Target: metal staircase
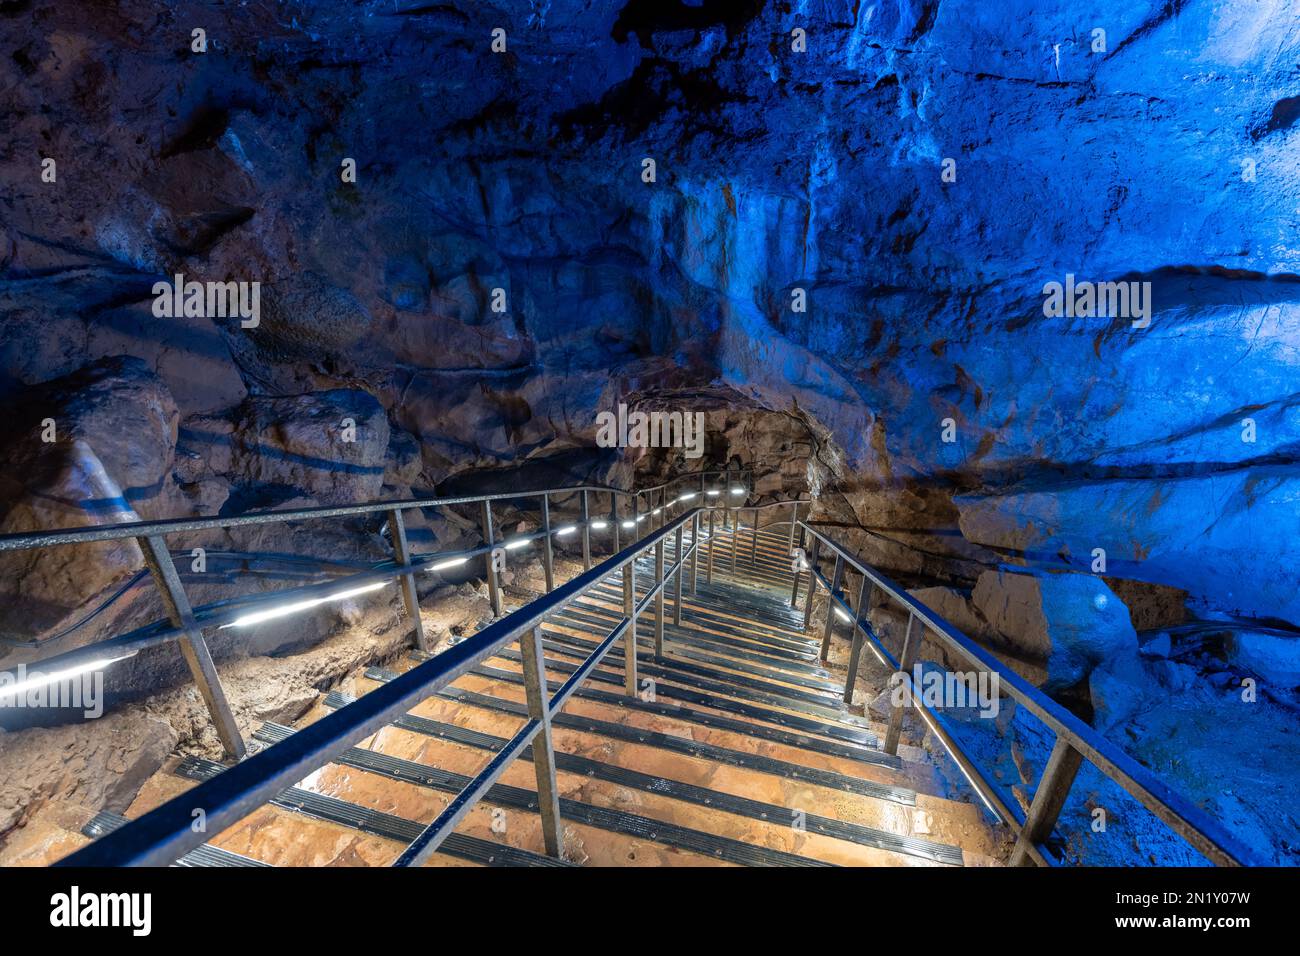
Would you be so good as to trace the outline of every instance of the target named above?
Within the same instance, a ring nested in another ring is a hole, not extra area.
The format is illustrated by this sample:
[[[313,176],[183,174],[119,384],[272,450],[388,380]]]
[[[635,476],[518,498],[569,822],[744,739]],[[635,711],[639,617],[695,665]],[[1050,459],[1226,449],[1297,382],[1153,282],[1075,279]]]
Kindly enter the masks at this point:
[[[625,620],[621,573],[605,576],[518,641],[500,647],[427,699],[400,715],[214,838],[202,852],[220,863],[307,864],[327,845],[335,862],[507,865],[955,865],[988,859],[990,838],[977,807],[923,794],[915,785],[928,777],[922,760],[882,753],[876,729],[844,706],[841,685],[819,664],[819,641],[805,633],[802,614],[789,607],[788,528],[756,533],[734,527],[714,533],[718,567],[711,570],[708,537],[694,592],[687,572],[680,614],[674,601],[660,608],[655,556],[636,562],[636,604],[649,612],[638,630],[637,694],[628,697],[626,646],[608,642]],[[549,718],[550,745],[513,746],[530,725],[530,672],[525,659],[538,645],[551,699],[581,672],[587,678]],[[134,810],[162,797],[203,805],[195,784],[221,781],[225,765],[188,757],[174,765],[170,785],[157,785]],[[267,722],[253,736],[272,747],[291,746],[317,716],[347,713],[359,699],[335,690],[300,729]],[[417,649],[396,669],[370,668],[356,689],[361,700],[438,659]],[[663,563],[682,568],[693,544],[689,521],[678,553],[675,535],[666,535]],[[467,793],[480,799],[449,828],[430,837],[430,821],[448,817]],[[545,751],[542,792],[553,788],[555,807],[548,815],[538,794],[538,759]],[[967,849],[944,837],[944,830],[965,835]],[[736,545],[744,556],[735,573],[728,566]],[[185,865],[203,865],[204,856],[191,849]],[[504,766],[510,752],[523,759]]]
[[[0,550],[138,537],[172,619],[50,659],[63,668],[119,659],[143,647],[179,640],[228,750],[228,761],[180,758],[146,784],[124,819],[100,813],[85,830],[84,845],[58,865],[794,865],[985,865],[1007,861],[1008,836],[1017,837],[1011,863],[1056,863],[1046,845],[1082,760],[1096,765],[1217,863],[1247,862],[1248,852],[1198,809],[815,526],[799,519],[800,501],[743,506],[750,492],[697,475],[638,493],[588,487],[82,529],[0,538]],[[202,634],[290,597],[300,609],[396,580],[411,624],[412,651],[394,667],[369,669],[350,688],[333,690],[294,727],[269,722],[254,729],[251,755],[228,709]],[[877,724],[848,707],[864,648],[906,685],[924,639],[1001,677],[1003,690],[1056,733],[1057,744],[1027,813],[1004,798],[933,711],[920,704],[894,704],[888,723]],[[338,580],[238,602],[191,609],[168,556],[165,535],[242,524],[363,516],[385,514],[395,559]],[[475,634],[444,647],[427,646],[414,575],[481,560],[495,618]],[[479,505],[483,546],[456,554],[413,555],[406,542],[403,515],[414,508]],[[913,708],[971,785],[970,803],[942,796],[930,754],[902,740],[904,710]],[[510,610],[497,570],[502,551],[531,545],[540,550],[546,589]],[[541,499],[539,530],[502,541],[493,532],[492,502],[530,497]],[[876,589],[908,614],[907,638],[895,658],[868,623],[869,594]],[[553,545],[580,534],[581,572],[558,582]],[[846,624],[851,645],[847,674],[833,675],[826,662],[836,628]],[[578,505],[572,518],[552,523],[551,508],[561,498]],[[607,534],[608,558],[592,558],[592,531]],[[827,591],[825,617],[814,621],[817,588]],[[595,516],[590,497],[608,494],[609,512]]]

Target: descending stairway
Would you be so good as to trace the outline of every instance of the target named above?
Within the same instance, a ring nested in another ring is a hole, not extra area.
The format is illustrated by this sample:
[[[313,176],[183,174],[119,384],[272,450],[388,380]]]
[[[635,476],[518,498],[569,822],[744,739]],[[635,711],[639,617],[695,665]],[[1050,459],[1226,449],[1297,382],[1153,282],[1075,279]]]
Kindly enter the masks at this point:
[[[786,532],[718,531],[710,583],[703,547],[695,595],[687,584],[681,626],[673,624],[669,590],[662,657],[654,655],[653,612],[640,618],[638,666],[643,689],[636,699],[625,695],[621,646],[614,648],[553,722],[565,859],[544,856],[531,760],[516,760],[429,860],[427,865],[979,865],[993,862],[995,841],[979,806],[935,796],[937,781],[926,752],[904,745],[896,757],[878,749],[878,727],[842,703],[843,677],[833,677],[819,661],[819,639],[804,632],[803,613],[788,606],[791,583]],[[498,751],[526,719],[522,664],[513,645],[179,861],[180,865],[388,865]],[[619,621],[624,601],[618,577],[603,582],[543,626],[546,673],[553,692]],[[191,757],[176,762],[148,783],[126,815],[133,818],[224,770],[219,763]],[[369,668],[353,690],[362,695],[418,663],[415,653],[392,669]],[[355,699],[333,690],[302,720],[301,726]],[[295,733],[295,728],[267,722],[254,736],[271,746]],[[85,828],[89,837],[120,827],[122,818],[101,814]],[[652,558],[637,565],[642,595],[653,574]]]

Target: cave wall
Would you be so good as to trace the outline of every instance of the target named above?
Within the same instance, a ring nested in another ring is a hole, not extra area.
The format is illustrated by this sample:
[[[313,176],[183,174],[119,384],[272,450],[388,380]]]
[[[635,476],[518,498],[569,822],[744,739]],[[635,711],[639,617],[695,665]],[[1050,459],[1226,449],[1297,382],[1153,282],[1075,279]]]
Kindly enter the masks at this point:
[[[0,4],[4,200],[0,244],[0,395],[23,413],[7,422],[5,448],[84,485],[69,442],[33,451],[41,420],[52,415],[84,437],[126,504],[145,517],[375,497],[486,469],[562,460],[567,474],[627,477],[634,462],[594,454],[595,413],[631,396],[712,409],[714,400],[799,424],[799,472],[827,495],[826,518],[890,534],[936,559],[883,555],[929,574],[945,561],[1031,560],[1087,569],[1103,547],[1114,575],[1178,587],[1215,609],[1300,623],[1294,562],[1297,304],[1300,29],[1285,0],[1090,2],[687,2],[672,0],[222,5],[22,0]],[[165,395],[155,431],[128,442],[158,449],[149,468],[114,464],[114,425],[47,396],[124,358],[138,360],[104,388]],[[262,282],[262,322],[153,315],[153,283],[178,272],[195,279]],[[1152,322],[1043,316],[1043,287],[1066,278],[1151,281]],[[33,483],[13,475],[6,528],[109,519],[66,494],[55,516],[32,506]],[[708,463],[746,455],[718,415]],[[129,554],[90,588],[110,588],[134,565]],[[360,443],[340,441],[344,417],[360,424]],[[645,460],[650,473],[694,464]],[[341,180],[343,159],[356,160],[356,182]],[[57,180],[42,181],[43,159],[57,161]]]

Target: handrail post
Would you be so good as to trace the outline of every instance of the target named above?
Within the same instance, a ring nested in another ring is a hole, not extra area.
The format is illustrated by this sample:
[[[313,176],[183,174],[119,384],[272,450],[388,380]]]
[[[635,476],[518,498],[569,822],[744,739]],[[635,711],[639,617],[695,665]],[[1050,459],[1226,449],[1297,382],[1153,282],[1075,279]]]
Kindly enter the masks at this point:
[[[494,617],[500,617],[502,613],[502,600],[495,565],[494,552],[493,528],[490,502],[485,499],[481,503],[481,532],[484,542],[488,549],[484,556],[485,568],[491,608]]]
[[[683,558],[683,537],[684,525],[678,525],[675,534],[675,563],[677,568],[675,584],[676,588],[674,610],[674,625],[681,626],[683,581],[683,575],[685,568],[685,562]]]
[[[792,552],[794,548],[798,518],[798,511],[799,501],[796,499],[793,504],[791,519],[791,524],[788,545],[788,551]],[[793,605],[793,597],[792,599],[792,607]]]
[[[623,574],[625,613],[628,618],[628,625],[624,633],[625,690],[629,697],[635,697],[637,693],[637,602],[635,578],[635,563],[637,555],[633,555],[623,567]]]
[[[610,491],[610,520],[612,531],[613,550],[612,553],[616,554],[621,550],[620,545],[620,536],[619,517],[617,503],[617,493],[614,491]]]
[[[751,568],[757,571],[757,540],[759,516],[759,510],[756,506],[752,511],[752,518],[751,541],[750,558]]]
[[[554,588],[553,551],[549,505],[549,494],[542,494],[542,529],[544,536],[543,561],[546,593],[550,593]]]
[[[715,527],[715,510],[711,508],[709,512],[708,547],[706,569],[706,584],[711,585],[714,559]]]
[[[412,623],[412,633],[414,646],[421,651],[428,650],[421,617],[419,601],[413,572],[406,572],[399,579],[405,610]],[[402,566],[409,566],[411,562],[402,509],[395,508],[390,512],[389,531],[397,563]]]
[[[737,510],[732,521],[731,536],[731,572],[734,577],[737,566],[737,548],[739,533],[739,523],[741,511]]]
[[[794,538],[792,533],[789,546],[788,555],[792,565],[793,579],[790,602],[791,609],[797,609],[797,600],[800,587],[802,570],[800,563],[795,562],[795,557]],[[802,546],[804,536],[801,536],[801,544]],[[792,523],[792,531],[794,526]]]
[[[552,857],[561,858],[562,845],[555,759],[552,742],[551,711],[545,674],[541,628],[539,626],[520,636],[519,641],[528,715],[530,719],[539,722],[540,728],[530,745],[536,776],[538,809],[540,814],[545,852]]]
[[[731,472],[729,462],[725,471],[723,485],[721,489],[721,494],[723,506],[723,520],[722,524],[724,531],[732,527],[730,505],[729,507],[730,495]]]
[[[851,704],[861,653],[865,638],[862,630],[867,626],[863,621],[869,617],[869,603],[874,585],[870,578],[864,574],[854,609],[854,619],[852,623],[852,641],[843,700],[847,704]]]
[[[1080,768],[1083,758],[1081,753],[1062,737],[1058,736],[1038,784],[1025,820],[1013,849],[1009,862],[1010,866],[1028,866],[1034,863],[1029,850],[1050,836]]]
[[[900,693],[902,688],[909,687],[910,673],[919,655],[920,646],[923,642],[923,625],[919,626],[915,613],[910,613],[904,643],[899,660],[899,684],[894,693]],[[893,702],[886,737],[883,748],[886,753],[896,756],[900,738],[904,713],[912,693],[908,690],[902,700]]]
[[[146,564],[159,591],[165,612],[173,625],[185,630],[180,646],[187,665],[212,718],[218,736],[227,754],[234,759],[242,759],[246,753],[245,745],[224,693],[213,659],[201,629],[194,618],[193,611],[167,547],[166,540],[161,536],[147,536],[138,539]]]
[[[698,511],[692,518],[691,545],[691,593],[694,597],[697,593],[699,554],[700,518]]]
[[[655,603],[655,627],[654,640],[656,656],[662,657],[663,653],[664,624],[665,612],[665,591],[667,586],[664,575],[665,567],[664,539],[660,539],[655,545],[655,579],[658,590]]]
[[[843,578],[845,562],[842,554],[837,554],[833,575],[828,596],[828,604],[820,651],[820,659],[824,662],[828,660],[830,641],[834,624],[836,608],[834,598],[838,594]]]
[[[590,519],[589,510],[588,491],[584,489],[581,493],[581,500],[580,511],[582,526],[582,547],[584,571],[590,569],[591,565],[590,530],[589,523]]]
[[[809,559],[809,584],[805,610],[804,631],[808,629],[810,625],[817,582],[817,564],[819,559],[821,539],[814,535],[811,553]]]

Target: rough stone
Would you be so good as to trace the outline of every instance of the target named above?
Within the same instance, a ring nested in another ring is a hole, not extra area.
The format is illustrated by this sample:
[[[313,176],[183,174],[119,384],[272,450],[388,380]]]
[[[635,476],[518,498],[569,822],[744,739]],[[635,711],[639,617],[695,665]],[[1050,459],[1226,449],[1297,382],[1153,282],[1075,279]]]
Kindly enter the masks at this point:
[[[1009,646],[1022,656],[1046,662],[1048,675],[1045,687],[1049,690],[1063,690],[1085,679],[1097,665],[1111,660],[1136,655],[1137,639],[1126,608],[1100,578],[1076,573],[1032,574],[990,570],[981,575],[971,599],[992,630],[1003,637]]]
[[[167,514],[176,500],[170,474],[177,433],[178,411],[163,383],[136,358],[100,360],[73,374],[27,391],[10,411],[4,427],[8,466],[0,485],[4,511],[0,532],[13,533],[112,523]],[[44,641],[76,622],[87,605],[120,585],[143,565],[136,542],[128,540],[0,554],[0,633],[19,641]]]

